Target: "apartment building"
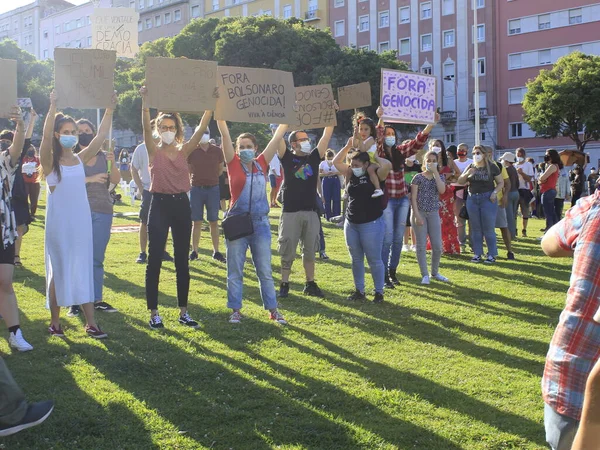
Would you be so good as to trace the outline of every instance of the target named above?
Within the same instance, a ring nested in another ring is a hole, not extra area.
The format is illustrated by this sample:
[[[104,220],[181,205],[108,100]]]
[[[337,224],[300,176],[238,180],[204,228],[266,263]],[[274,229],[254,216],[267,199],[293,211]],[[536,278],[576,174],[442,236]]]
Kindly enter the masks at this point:
[[[40,23],[44,17],[62,10],[72,7],[72,4],[63,0],[36,0],[29,4],[12,10],[0,15],[0,40],[7,38],[13,40],[21,49],[35,55],[38,59],[40,56]]]
[[[548,146],[559,149],[574,148],[573,142],[566,138],[549,139],[538,138],[523,120],[522,100],[526,92],[526,84],[528,80],[536,77],[542,69],[551,69],[557,59],[574,51],[581,51],[587,54],[600,55],[600,3],[587,0],[563,0],[559,2],[550,2],[543,0],[520,0],[506,1],[502,0],[497,2],[497,10],[496,14],[498,35],[497,43],[498,141],[503,149],[525,148],[540,160]],[[591,154],[592,165],[600,165],[600,144],[592,142],[586,148],[586,152]]]

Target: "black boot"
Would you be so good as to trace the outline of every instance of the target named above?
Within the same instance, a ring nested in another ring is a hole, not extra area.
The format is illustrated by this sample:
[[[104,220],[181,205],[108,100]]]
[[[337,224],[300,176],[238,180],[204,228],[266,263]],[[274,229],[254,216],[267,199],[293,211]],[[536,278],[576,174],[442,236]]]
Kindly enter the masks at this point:
[[[396,276],[396,269],[389,269],[388,274],[388,276],[391,281],[394,285],[399,285],[399,281]]]
[[[388,289],[393,289],[396,287],[391,279],[388,271],[386,271],[385,276],[385,288]]]

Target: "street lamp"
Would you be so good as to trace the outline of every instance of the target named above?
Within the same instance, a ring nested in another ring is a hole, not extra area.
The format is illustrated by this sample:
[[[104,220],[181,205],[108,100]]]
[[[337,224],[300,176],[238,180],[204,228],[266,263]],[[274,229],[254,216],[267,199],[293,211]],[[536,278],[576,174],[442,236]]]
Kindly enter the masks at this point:
[[[457,83],[455,75],[451,74],[453,75],[448,75],[443,77],[443,80],[449,81],[453,81],[455,90],[454,91],[456,115],[456,137],[457,143],[460,143],[460,126],[458,106],[457,87]]]

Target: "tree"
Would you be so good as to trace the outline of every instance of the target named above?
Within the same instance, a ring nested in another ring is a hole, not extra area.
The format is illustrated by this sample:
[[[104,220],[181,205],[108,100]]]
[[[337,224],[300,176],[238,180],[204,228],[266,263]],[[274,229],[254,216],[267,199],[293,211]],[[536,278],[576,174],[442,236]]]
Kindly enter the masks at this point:
[[[586,55],[580,52],[575,52],[560,58],[551,70],[544,70],[533,80],[527,83],[528,90],[523,102],[524,120],[537,135],[545,138],[568,137],[573,141],[579,151],[584,151],[587,142],[600,140],[600,78],[600,56]]]

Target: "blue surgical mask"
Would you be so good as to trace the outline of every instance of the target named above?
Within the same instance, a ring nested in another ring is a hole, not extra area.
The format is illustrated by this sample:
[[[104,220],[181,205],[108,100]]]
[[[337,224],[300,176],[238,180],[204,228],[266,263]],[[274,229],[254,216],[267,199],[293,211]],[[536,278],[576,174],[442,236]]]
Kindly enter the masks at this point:
[[[60,144],[63,148],[72,149],[77,145],[78,141],[78,136],[70,135],[60,135],[59,140]]]
[[[385,144],[389,147],[390,147],[394,146],[396,142],[396,138],[392,136],[387,136],[389,137],[385,137]]]
[[[365,171],[365,169],[363,168],[352,168],[352,170],[355,176],[357,177],[361,177],[364,175]]]
[[[241,149],[239,152],[239,156],[241,161],[246,164],[251,162],[254,158],[255,157],[255,153],[254,149]]]

